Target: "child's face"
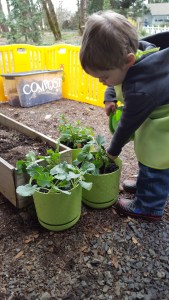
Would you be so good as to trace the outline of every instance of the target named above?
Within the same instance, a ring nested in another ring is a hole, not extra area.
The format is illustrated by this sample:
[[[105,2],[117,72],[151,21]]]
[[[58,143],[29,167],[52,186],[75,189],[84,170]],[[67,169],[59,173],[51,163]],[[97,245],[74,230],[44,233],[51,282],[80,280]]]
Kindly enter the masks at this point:
[[[104,84],[105,85],[109,86],[121,84],[123,82],[127,72],[129,68],[127,65],[125,65],[121,68],[117,68],[112,70],[98,71],[92,71],[88,69],[87,72],[87,73],[93,77],[98,78],[100,82]]]
[[[126,58],[126,63],[123,64],[121,68],[118,68],[110,70],[98,71],[93,71],[89,69],[87,69],[87,73],[94,77],[100,79],[98,80],[104,84],[104,85],[111,86],[113,85],[114,86],[122,83],[123,82],[130,67],[134,65],[135,61],[135,57],[134,53],[129,53]]]

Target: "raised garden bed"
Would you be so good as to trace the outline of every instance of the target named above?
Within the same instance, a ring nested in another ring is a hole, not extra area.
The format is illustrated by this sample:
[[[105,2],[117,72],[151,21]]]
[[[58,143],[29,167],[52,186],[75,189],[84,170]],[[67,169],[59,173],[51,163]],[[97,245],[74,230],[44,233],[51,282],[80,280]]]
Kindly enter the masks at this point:
[[[15,162],[19,159],[23,158],[28,151],[28,149],[39,152],[39,154],[44,154],[47,147],[56,148],[56,140],[46,136],[43,134],[34,130],[29,127],[18,122],[0,113],[0,133],[1,131],[0,140],[1,145],[0,164],[0,192],[14,205],[19,208],[22,208],[28,204],[32,201],[32,197],[23,198],[16,193],[16,187],[25,183],[27,179],[22,175],[18,175],[16,171]],[[61,144],[59,151],[61,154],[61,160],[65,160],[71,162],[71,149]],[[11,131],[13,131],[13,134],[17,136],[14,142],[14,137],[9,144],[8,150],[5,146],[5,137],[4,132],[6,135],[6,140],[9,132],[11,136]],[[23,146],[27,147],[26,148],[25,152]]]

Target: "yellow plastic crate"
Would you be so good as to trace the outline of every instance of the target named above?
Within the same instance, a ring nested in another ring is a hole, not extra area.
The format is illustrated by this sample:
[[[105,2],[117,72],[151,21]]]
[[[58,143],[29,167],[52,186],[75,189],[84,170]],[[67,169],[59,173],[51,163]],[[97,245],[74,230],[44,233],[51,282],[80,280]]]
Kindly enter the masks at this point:
[[[45,48],[43,47],[36,46],[24,44],[16,44],[14,45],[0,46],[0,74],[10,74],[16,72],[21,72],[37,70],[46,70],[45,63]],[[0,78],[0,102],[8,101],[6,95],[5,97],[4,90],[2,76]]]
[[[93,78],[84,72],[80,64],[79,58],[79,54],[80,46],[76,46],[64,44],[60,44],[51,46],[35,46],[29,45],[22,44],[16,45],[0,46],[0,74],[8,74],[16,72],[23,72],[39,70],[54,70],[59,69],[63,70],[62,94],[64,98],[87,103],[103,107],[103,102],[105,87],[104,85],[100,83],[98,79]],[[0,102],[8,101],[6,96],[5,96],[3,84],[2,77],[0,77]]]

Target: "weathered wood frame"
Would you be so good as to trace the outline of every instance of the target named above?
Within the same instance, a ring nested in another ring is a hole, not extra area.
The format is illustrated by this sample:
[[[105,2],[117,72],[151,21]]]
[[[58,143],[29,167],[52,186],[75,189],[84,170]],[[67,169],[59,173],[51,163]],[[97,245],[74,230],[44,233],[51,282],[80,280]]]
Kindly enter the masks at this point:
[[[32,197],[22,197],[17,194],[16,193],[16,187],[25,183],[26,178],[22,175],[18,175],[15,167],[2,158],[0,156],[0,191],[12,204],[18,208],[22,208],[27,205],[32,201]],[[57,141],[33,129],[2,114],[0,114],[0,124],[20,132],[34,139],[39,140],[45,142],[50,146],[55,149],[57,142]],[[61,153],[61,161],[65,160],[69,162],[71,162],[71,156],[72,158],[71,149],[62,144],[60,144],[59,152]]]

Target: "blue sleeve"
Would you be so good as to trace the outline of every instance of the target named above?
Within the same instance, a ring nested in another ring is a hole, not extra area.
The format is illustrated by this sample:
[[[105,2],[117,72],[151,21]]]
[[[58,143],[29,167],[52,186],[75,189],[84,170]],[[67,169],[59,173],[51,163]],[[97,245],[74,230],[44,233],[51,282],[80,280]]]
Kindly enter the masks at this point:
[[[135,94],[134,92],[134,94],[130,94],[128,99],[126,98],[125,104],[123,110],[122,116],[115,132],[113,135],[110,145],[107,151],[113,156],[118,156],[120,153],[123,147],[134,133],[148,117],[151,113],[157,106],[158,105],[150,95],[139,93]]]
[[[116,97],[115,91],[113,86],[109,87],[107,87],[107,88],[104,95],[104,103],[107,102],[113,102],[111,101],[116,102],[117,102]]]

